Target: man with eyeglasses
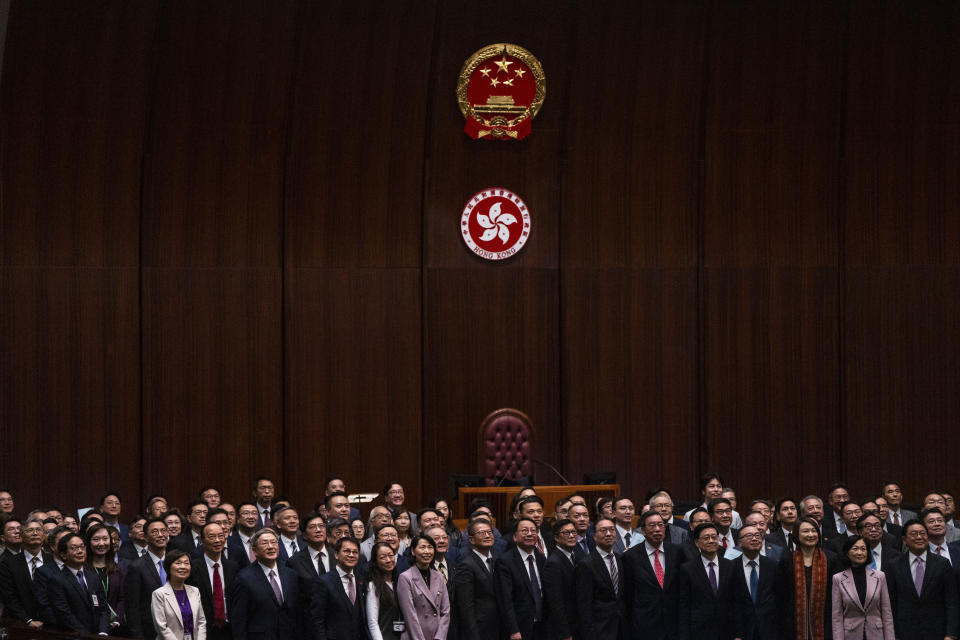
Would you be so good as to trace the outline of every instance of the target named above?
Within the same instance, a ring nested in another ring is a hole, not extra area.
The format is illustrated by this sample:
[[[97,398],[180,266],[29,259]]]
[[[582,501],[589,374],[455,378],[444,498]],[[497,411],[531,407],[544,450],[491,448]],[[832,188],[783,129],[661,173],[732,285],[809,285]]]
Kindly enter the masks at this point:
[[[719,556],[719,532],[716,524],[711,522],[699,525],[693,532],[692,536],[699,551],[697,558],[684,564],[680,569],[680,578],[678,588],[678,639],[683,640],[730,640],[741,635],[737,630],[738,620],[734,614],[733,597],[733,578],[736,566],[735,562]]]
[[[458,627],[461,640],[494,640],[498,638],[499,623],[493,574],[494,558],[493,552],[495,537],[491,521],[485,518],[473,518],[467,528],[470,551],[464,554],[454,578],[454,587],[455,597],[451,600],[457,613]]]
[[[647,640],[664,640],[677,638],[677,595],[679,572],[683,559],[680,547],[665,541],[665,524],[661,515],[651,510],[640,516],[640,527],[645,539],[643,545],[633,547],[625,552],[622,557],[624,588],[623,594],[628,618],[629,637]]]
[[[222,555],[227,538],[224,526],[216,522],[208,522],[202,529],[203,554],[200,558],[191,558],[192,570],[187,583],[197,587],[200,592],[201,602],[206,620],[206,629],[208,640],[229,640],[232,636],[229,619],[232,608],[232,596],[234,583],[238,569],[236,564]]]
[[[950,543],[960,540],[960,530],[951,528],[946,526],[947,519],[946,515],[946,499],[940,492],[931,492],[925,496],[921,513],[919,519],[923,522],[923,512],[933,509],[939,509],[944,518],[945,534],[945,542]]]
[[[843,556],[842,549],[847,538],[857,536],[856,523],[863,514],[860,505],[852,501],[848,501],[841,507],[841,517],[845,531],[836,535],[824,543],[823,547],[832,551],[839,557]]]
[[[622,558],[615,551],[617,525],[613,520],[602,518],[596,522],[594,537],[596,552],[580,560],[575,569],[576,606],[580,638],[592,640],[614,640],[621,636],[621,624],[624,617],[624,567]],[[636,546],[642,545],[642,535]]]
[[[514,536],[514,545],[495,561],[494,579],[497,585],[498,605],[503,633],[513,640],[547,640],[547,609],[544,605],[543,583],[546,558],[537,550],[538,528],[533,520],[522,518],[518,520]]]
[[[856,532],[865,539],[868,549],[868,560],[867,565],[874,570],[885,571],[891,561],[900,554],[896,548],[886,543],[883,527],[883,521],[880,516],[872,511],[866,511],[856,523]]]
[[[739,619],[738,626],[742,634],[743,640],[764,640],[777,637],[779,632],[779,623],[776,592],[778,565],[771,557],[762,555],[761,550],[764,544],[763,534],[757,527],[745,522],[745,526],[738,532],[738,542],[742,555],[733,561],[735,568],[733,576],[733,595],[736,612]]]
[[[45,537],[43,526],[39,520],[29,520],[21,526],[19,521],[13,520],[6,524],[15,523],[18,528],[21,552],[17,554],[6,554],[0,564],[0,595],[4,604],[4,615],[12,617],[27,623],[32,628],[39,628],[43,626],[39,604],[34,589],[35,578],[40,568],[54,562],[53,556],[42,549]]]
[[[946,559],[953,566],[957,566],[960,561],[960,555],[956,555],[958,543],[946,541],[947,525],[946,518],[941,509],[934,507],[921,511],[920,518],[928,533],[929,552]]]
[[[147,520],[144,529],[147,542],[147,552],[142,556],[130,564],[124,582],[124,595],[125,611],[130,633],[133,638],[152,640],[157,636],[152,615],[152,593],[166,583],[166,573],[163,567],[163,561],[169,540],[169,533],[165,521],[158,516]]]
[[[365,634],[363,596],[364,580],[356,575],[356,569],[360,556],[359,543],[350,536],[337,541],[335,549],[337,562],[334,569],[315,580],[310,615],[314,640],[362,638]]]
[[[577,618],[575,572],[575,565],[587,556],[577,549],[577,531],[572,521],[568,519],[556,521],[553,531],[555,546],[545,563],[543,585],[548,624],[548,637],[552,640],[570,640],[576,633],[578,623]],[[610,519],[604,519],[604,523],[610,523]]]
[[[766,520],[763,514],[757,511],[751,511],[746,517],[744,521],[744,529],[748,526],[753,527],[765,538],[759,550],[760,555],[768,557],[775,561],[779,561],[785,552],[784,548],[766,541],[765,537],[766,527]],[[739,551],[743,551],[739,545],[740,536],[738,531],[737,538],[738,546],[735,548]]]
[[[245,502],[238,505],[236,526],[228,538],[227,547],[229,557],[235,561],[241,570],[255,560],[255,555],[250,542],[251,537],[257,531],[259,512],[257,506],[251,502]]]
[[[730,502],[727,498],[714,498],[708,504],[707,509],[713,523],[717,529],[719,537],[720,549],[720,556],[724,557],[725,553],[728,549],[732,550],[736,545],[736,529],[732,529],[733,515],[733,508]]]
[[[60,579],[49,581],[47,587],[52,609],[56,616],[58,627],[77,633],[106,635],[109,625],[109,614],[106,594],[99,576],[95,570],[84,566],[86,558],[86,547],[83,540],[79,535],[71,533],[58,542],[58,551],[65,564],[61,571]]]
[[[930,638],[956,638],[960,632],[960,618],[958,618],[957,585],[949,563],[945,560],[929,551],[928,534],[924,524],[914,519],[903,524],[903,540],[908,552],[891,561],[885,571],[894,619],[896,637],[900,640],[926,640]]]
[[[296,572],[277,561],[279,556],[279,542],[277,534],[271,528],[262,528],[252,536],[251,543],[257,560],[238,572],[235,581],[231,614],[231,623],[234,639],[241,640],[252,638],[269,638],[273,640],[298,640],[308,635],[303,627],[301,605],[303,601]]]

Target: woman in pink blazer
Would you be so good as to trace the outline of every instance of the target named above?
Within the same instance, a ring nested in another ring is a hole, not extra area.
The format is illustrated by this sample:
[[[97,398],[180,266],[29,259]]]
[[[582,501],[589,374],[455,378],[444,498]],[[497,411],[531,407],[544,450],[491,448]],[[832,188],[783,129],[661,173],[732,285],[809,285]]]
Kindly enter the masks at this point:
[[[404,617],[405,628],[401,636],[401,640],[446,640],[450,622],[450,606],[446,583],[442,575],[432,567],[437,545],[428,535],[420,534],[411,539],[411,551],[415,564],[399,576],[397,591],[399,605]]]
[[[891,605],[884,574],[866,566],[869,556],[867,543],[860,535],[846,539],[843,548],[843,561],[849,568],[833,576],[832,605],[833,640],[894,640],[894,628]]]

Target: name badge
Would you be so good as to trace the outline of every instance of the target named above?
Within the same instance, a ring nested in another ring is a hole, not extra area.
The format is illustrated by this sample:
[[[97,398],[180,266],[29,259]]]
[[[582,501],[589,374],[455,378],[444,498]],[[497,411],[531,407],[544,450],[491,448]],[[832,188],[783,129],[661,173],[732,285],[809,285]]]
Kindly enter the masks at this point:
[[[393,631],[397,633],[403,633],[405,630],[405,621],[402,620],[398,621],[393,621]]]
[[[94,608],[98,608],[100,606],[99,604],[97,595],[93,594],[91,595],[92,603]]]

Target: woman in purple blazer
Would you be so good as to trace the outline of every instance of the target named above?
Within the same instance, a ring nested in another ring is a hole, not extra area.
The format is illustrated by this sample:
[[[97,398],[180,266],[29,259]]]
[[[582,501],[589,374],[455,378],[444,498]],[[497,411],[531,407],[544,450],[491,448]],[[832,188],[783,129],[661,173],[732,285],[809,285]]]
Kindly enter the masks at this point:
[[[833,576],[832,603],[832,623],[834,640],[894,640],[894,626],[891,606],[884,574],[866,566],[869,554],[866,542],[861,536],[847,538],[843,546],[843,562],[848,568]]]
[[[404,617],[405,628],[401,636],[402,640],[445,640],[449,629],[450,621],[450,606],[446,583],[443,577],[432,565],[436,550],[435,542],[428,536],[421,534],[411,539],[411,550],[415,564],[399,576],[397,591],[399,605]]]

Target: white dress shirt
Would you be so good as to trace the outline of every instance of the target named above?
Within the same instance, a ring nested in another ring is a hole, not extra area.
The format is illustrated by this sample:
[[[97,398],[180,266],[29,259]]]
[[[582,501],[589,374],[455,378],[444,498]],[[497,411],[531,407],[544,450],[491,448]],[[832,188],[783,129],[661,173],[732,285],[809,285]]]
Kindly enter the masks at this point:
[[[224,605],[224,611],[227,612],[227,600],[226,602],[227,588],[223,566],[223,557],[221,554],[221,559],[217,561],[221,581],[221,585],[223,589]],[[211,587],[211,593],[213,592],[214,576],[214,561],[204,552],[204,558],[208,572],[208,577]]]
[[[283,589],[280,578],[279,566],[275,565],[273,568],[268,567],[261,562],[257,562],[261,568],[268,583],[272,588],[272,583],[270,579],[270,574],[272,571],[275,575],[275,580],[281,595],[281,601],[284,598]]]

